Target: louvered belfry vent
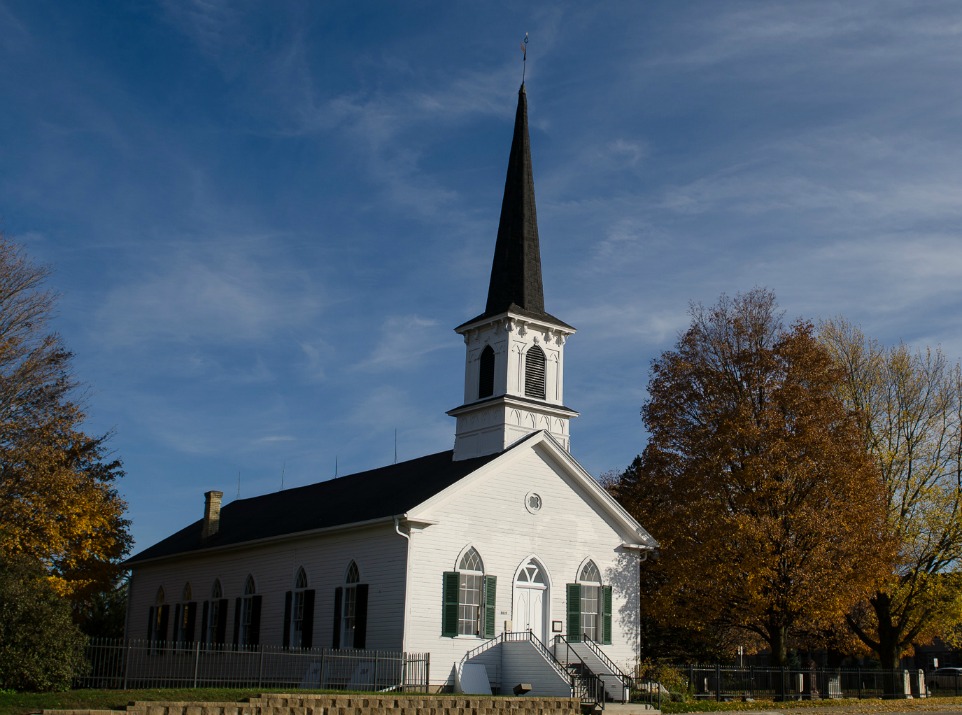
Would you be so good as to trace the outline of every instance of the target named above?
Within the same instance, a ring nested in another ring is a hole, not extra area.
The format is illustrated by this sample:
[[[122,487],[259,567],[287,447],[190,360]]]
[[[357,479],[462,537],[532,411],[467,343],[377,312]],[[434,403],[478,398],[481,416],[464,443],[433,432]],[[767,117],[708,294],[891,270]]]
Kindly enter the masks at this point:
[[[537,346],[533,346],[528,352],[525,358],[525,396],[538,399],[545,399],[545,370],[546,360],[545,355],[541,348]]]

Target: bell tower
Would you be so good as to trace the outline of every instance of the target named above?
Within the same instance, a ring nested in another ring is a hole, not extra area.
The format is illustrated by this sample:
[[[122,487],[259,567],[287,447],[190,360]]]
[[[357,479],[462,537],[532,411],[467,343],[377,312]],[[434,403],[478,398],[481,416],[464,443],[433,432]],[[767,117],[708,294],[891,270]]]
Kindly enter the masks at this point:
[[[454,329],[463,336],[466,348],[464,404],[446,413],[457,418],[454,460],[465,459],[500,452],[527,434],[545,429],[568,451],[570,447],[569,420],[579,414],[563,404],[564,345],[575,329],[545,312],[525,88],[522,83],[519,98],[485,312]]]

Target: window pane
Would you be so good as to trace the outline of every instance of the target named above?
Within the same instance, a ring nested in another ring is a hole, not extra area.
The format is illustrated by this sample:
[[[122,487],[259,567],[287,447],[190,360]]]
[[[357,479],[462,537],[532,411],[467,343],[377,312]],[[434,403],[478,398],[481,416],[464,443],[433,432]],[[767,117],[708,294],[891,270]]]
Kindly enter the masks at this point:
[[[578,580],[584,582],[600,583],[601,581],[600,573],[593,561],[589,561],[583,567]]]
[[[356,622],[356,587],[351,586],[344,589],[344,597],[342,608],[342,632],[341,645],[345,648],[353,648]]]
[[[599,640],[599,610],[600,587],[594,586],[582,585],[581,594],[582,628],[583,634],[595,641]]]
[[[458,632],[462,635],[480,635],[480,619],[482,575],[461,573],[459,584],[459,617]]]
[[[458,568],[459,571],[472,571],[483,572],[483,566],[479,553],[472,547],[462,558]]]
[[[303,642],[303,625],[304,595],[302,591],[297,591],[293,593],[292,604],[291,643],[291,648],[300,648]]]

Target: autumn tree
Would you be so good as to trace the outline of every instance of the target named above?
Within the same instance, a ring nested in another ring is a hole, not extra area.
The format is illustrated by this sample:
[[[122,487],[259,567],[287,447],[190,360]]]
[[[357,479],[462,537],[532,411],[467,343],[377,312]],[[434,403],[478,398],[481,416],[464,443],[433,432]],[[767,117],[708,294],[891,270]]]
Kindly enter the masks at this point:
[[[841,622],[851,606],[871,592],[889,568],[882,483],[861,445],[857,425],[835,393],[842,375],[806,321],[785,327],[771,291],[756,289],[733,298],[723,296],[715,307],[692,306],[690,326],[680,337],[676,346],[652,362],[648,401],[641,412],[651,438],[614,490],[617,496],[661,543],[660,558],[647,562],[644,578],[651,589],[641,601],[644,614],[669,625],[705,632],[742,632],[746,642],[756,637],[769,647],[774,664],[785,665],[791,640],[801,633],[819,632]]]
[[[109,453],[105,436],[89,436],[81,429],[86,415],[77,399],[78,385],[71,370],[71,353],[65,348],[59,335],[48,328],[55,297],[43,287],[48,271],[31,263],[18,247],[0,237],[0,558],[31,558],[43,565],[56,592],[80,601],[100,589],[109,588],[116,580],[119,559],[128,551],[130,542],[124,504],[114,484],[123,473],[120,462]]]
[[[884,668],[898,668],[902,654],[914,643],[929,642],[936,635],[950,635],[962,619],[962,587],[958,567],[962,553],[962,381],[959,364],[951,364],[940,350],[912,350],[903,344],[888,349],[868,338],[856,327],[840,319],[823,323],[819,335],[844,374],[838,393],[857,415],[862,444],[882,477],[888,525],[899,545],[893,576],[849,614],[849,623],[858,637],[877,653]]]

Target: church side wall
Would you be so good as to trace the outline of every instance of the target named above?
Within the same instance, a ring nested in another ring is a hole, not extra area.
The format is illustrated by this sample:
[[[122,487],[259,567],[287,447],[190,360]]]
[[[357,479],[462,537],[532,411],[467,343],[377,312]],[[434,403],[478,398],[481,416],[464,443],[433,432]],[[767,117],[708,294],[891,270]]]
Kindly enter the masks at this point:
[[[566,584],[575,583],[581,566],[590,557],[601,571],[603,583],[612,587],[612,644],[602,647],[608,656],[628,673],[634,666],[637,649],[638,627],[638,556],[619,547],[624,540],[600,510],[595,508],[572,479],[532,449],[522,448],[523,452],[500,471],[459,490],[455,496],[424,515],[439,522],[412,536],[408,649],[432,652],[431,680],[435,685],[452,684],[453,668],[467,651],[480,645],[485,639],[468,636],[442,637],[442,573],[456,570],[460,555],[470,546],[476,548],[483,560],[485,574],[497,576],[496,609],[496,635],[507,629],[522,630],[514,615],[515,574],[530,556],[536,557],[546,572],[551,585],[544,617],[547,645],[553,637],[552,623],[556,621],[563,635],[566,629]],[[533,492],[542,498],[542,508],[533,514],[525,508],[526,496]]]
[[[292,590],[298,567],[304,567],[308,580],[308,588],[315,591],[313,647],[329,647],[333,644],[335,588],[344,586],[349,565],[352,559],[358,566],[361,584],[368,584],[369,593],[366,648],[401,651],[403,635],[404,585],[408,544],[391,525],[283,541],[265,545],[186,556],[134,567],[127,637],[146,640],[150,608],[156,604],[158,589],[163,588],[166,605],[171,605],[167,637],[172,638],[175,605],[181,603],[185,584],[190,583],[193,601],[198,603],[194,638],[200,639],[202,603],[210,599],[214,580],[219,578],[228,607],[226,641],[233,642],[236,598],[242,596],[248,573],[254,577],[257,594],[262,596],[260,644],[282,646],[283,640],[285,593]]]

